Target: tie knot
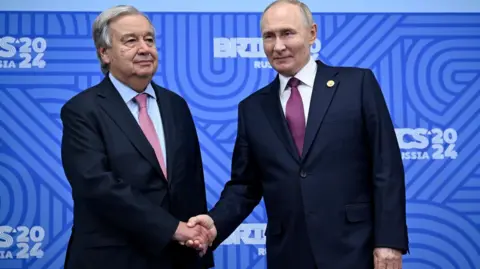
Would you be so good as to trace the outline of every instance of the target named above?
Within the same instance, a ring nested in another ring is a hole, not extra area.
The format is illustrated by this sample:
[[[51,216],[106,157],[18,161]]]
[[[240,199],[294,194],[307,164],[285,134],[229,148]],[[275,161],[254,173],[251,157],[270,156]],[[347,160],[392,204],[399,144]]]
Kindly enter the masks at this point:
[[[143,93],[139,94],[135,97],[135,99],[140,108],[146,108],[147,104],[147,96],[148,98],[147,94]]]
[[[293,77],[288,81],[287,85],[293,88],[293,87],[297,87],[300,83],[300,80],[294,77]]]

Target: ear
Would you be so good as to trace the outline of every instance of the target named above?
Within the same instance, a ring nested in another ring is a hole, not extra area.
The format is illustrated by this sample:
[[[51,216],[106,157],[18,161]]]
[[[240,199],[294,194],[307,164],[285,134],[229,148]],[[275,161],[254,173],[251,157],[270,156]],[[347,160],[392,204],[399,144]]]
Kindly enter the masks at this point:
[[[111,60],[111,58],[109,54],[109,51],[105,48],[99,48],[98,51],[103,62],[103,63],[108,64],[110,64]]]
[[[317,24],[315,23],[313,23],[309,32],[310,32],[310,35],[309,44],[312,45],[314,44],[317,38]]]

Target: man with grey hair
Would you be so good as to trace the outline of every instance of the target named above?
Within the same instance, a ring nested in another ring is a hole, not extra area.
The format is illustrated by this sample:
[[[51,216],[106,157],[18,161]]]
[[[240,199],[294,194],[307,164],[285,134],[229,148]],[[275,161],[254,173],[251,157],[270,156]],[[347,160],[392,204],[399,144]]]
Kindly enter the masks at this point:
[[[71,186],[74,203],[74,223],[65,261],[65,269],[95,268],[174,269],[196,269],[213,267],[213,257],[211,252],[206,253],[206,244],[200,244],[194,249],[184,246],[184,242],[193,238],[206,242],[211,239],[207,230],[200,226],[187,228],[186,221],[192,216],[207,212],[204,178],[199,143],[194,123],[187,104],[180,96],[154,83],[152,79],[157,69],[158,61],[154,28],[149,19],[132,6],[117,6],[102,12],[95,21],[93,27],[93,38],[105,78],[98,84],[76,95],[62,107],[61,118],[63,123],[62,158],[65,174]]]
[[[249,96],[239,104],[238,131],[232,159],[232,174],[215,206],[208,214],[194,217],[188,223],[189,227],[205,226],[214,240],[213,248],[217,247],[248,216],[263,197],[268,218],[266,233],[267,264],[269,268],[334,269],[400,269],[402,253],[408,252],[404,171],[400,152],[393,125],[379,85],[370,69],[333,67],[311,58],[310,49],[316,39],[317,27],[307,6],[299,1],[279,0],[268,6],[262,16],[261,27],[264,50],[269,61],[278,74],[273,82]],[[195,240],[188,240],[187,246],[197,246]]]

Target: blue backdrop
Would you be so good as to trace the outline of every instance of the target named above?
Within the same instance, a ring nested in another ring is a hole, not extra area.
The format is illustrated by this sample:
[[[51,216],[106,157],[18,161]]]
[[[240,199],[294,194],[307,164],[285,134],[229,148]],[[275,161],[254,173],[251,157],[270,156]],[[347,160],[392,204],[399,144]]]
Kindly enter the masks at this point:
[[[403,259],[406,269],[467,269],[480,268],[480,1],[470,0],[414,1],[373,1],[337,0],[328,2],[308,1],[319,27],[319,35],[311,54],[329,64],[372,68],[380,82],[394,122],[407,173],[408,223],[412,253]],[[15,268],[54,269],[62,267],[72,222],[72,202],[70,189],[63,172],[60,155],[61,127],[59,111],[64,102],[80,91],[99,82],[102,78],[91,35],[92,22],[101,10],[120,3],[113,1],[94,1],[17,0],[0,3],[0,268]],[[217,0],[204,2],[178,0],[174,1],[135,1],[137,7],[147,12],[156,28],[160,62],[156,82],[182,95],[188,102],[194,116],[202,148],[209,206],[215,203],[229,175],[232,150],[236,132],[237,105],[240,100],[269,82],[275,75],[263,53],[259,27],[260,14],[269,1],[248,0],[238,1]],[[262,203],[215,253],[217,268],[265,269],[265,224],[267,220]]]

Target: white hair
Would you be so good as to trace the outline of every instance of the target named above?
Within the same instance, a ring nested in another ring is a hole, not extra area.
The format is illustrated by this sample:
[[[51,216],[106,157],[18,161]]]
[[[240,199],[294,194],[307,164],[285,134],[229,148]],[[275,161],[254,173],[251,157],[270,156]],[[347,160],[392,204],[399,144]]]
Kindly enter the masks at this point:
[[[112,44],[111,39],[110,28],[109,26],[112,21],[119,17],[127,15],[141,15],[145,17],[149,22],[152,26],[153,32],[155,36],[155,30],[152,23],[148,17],[133,6],[125,5],[118,5],[102,12],[95,20],[93,24],[92,30],[92,34],[94,41],[95,47],[97,52],[97,56],[101,64],[102,73],[106,74],[109,70],[109,65],[103,62],[99,50],[101,48],[111,48]]]

